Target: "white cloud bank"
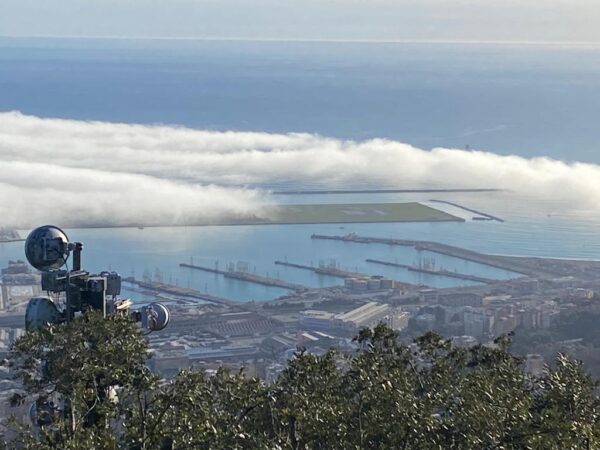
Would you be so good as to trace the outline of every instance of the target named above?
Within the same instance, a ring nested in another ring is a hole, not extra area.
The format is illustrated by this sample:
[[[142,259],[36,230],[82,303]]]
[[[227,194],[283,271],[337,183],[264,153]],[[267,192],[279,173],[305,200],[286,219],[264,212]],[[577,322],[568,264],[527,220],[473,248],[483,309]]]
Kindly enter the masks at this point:
[[[529,159],[483,152],[446,149],[423,150],[397,142],[379,139],[361,142],[344,141],[307,134],[277,134],[242,132],[214,132],[167,126],[135,125],[39,118],[15,112],[0,113],[0,221],[8,225],[28,226],[52,221],[66,225],[180,224],[217,221],[225,217],[242,217],[255,214],[267,198],[259,191],[224,186],[283,182],[354,183],[359,182],[380,183],[401,188],[428,187],[469,188],[492,187],[509,189],[542,199],[550,198],[576,209],[600,210],[600,166],[581,163],[570,164],[545,158]]]

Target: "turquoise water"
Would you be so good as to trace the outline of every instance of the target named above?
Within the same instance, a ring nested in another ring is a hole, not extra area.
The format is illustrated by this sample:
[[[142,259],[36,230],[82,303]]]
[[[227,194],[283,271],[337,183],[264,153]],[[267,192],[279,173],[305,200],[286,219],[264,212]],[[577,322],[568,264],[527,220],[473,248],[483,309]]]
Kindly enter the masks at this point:
[[[508,46],[252,42],[203,42],[0,39],[0,110],[16,110],[45,117],[148,123],[169,123],[205,129],[281,132],[302,131],[347,139],[392,138],[426,148],[438,146],[483,148],[497,153],[599,162],[597,116],[600,106],[600,50]],[[351,232],[367,235],[439,241],[489,253],[600,259],[600,217],[588,211],[571,211],[567,216],[555,202],[541,203],[511,192],[499,193],[398,195],[306,196],[276,197],[282,203],[405,201],[450,200],[503,217],[507,222],[335,225],[310,225],[67,230],[72,240],[85,242],[84,266],[93,271],[112,269],[125,274],[162,271],[164,280],[238,300],[267,299],[283,294],[284,290],[253,285],[179,267],[178,263],[191,261],[211,266],[217,261],[222,269],[228,262],[246,261],[251,271],[311,286],[339,285],[341,280],[272,264],[277,259],[314,265],[334,259],[344,269],[388,276],[400,280],[440,287],[457,285],[460,281],[367,264],[366,257],[409,264],[434,256],[438,267],[494,278],[508,278],[510,273],[440,255],[423,255],[409,248],[310,240],[311,233],[344,234]],[[0,244],[0,266],[10,259],[23,258],[22,243]]]
[[[285,290],[246,283],[216,275],[178,267],[180,262],[188,262],[213,267],[217,260],[221,269],[231,262],[245,261],[250,271],[313,287],[328,286],[343,283],[340,279],[317,275],[312,272],[274,265],[275,260],[317,265],[321,262],[330,263],[333,259],[342,269],[386,276],[403,281],[441,287],[464,285],[464,281],[410,272],[406,270],[365,263],[365,259],[370,258],[412,264],[433,257],[438,267],[498,279],[509,278],[515,274],[474,263],[436,254],[420,253],[411,248],[375,244],[367,245],[309,239],[312,234],[346,234],[352,232],[364,235],[438,241],[489,253],[504,254],[600,259],[600,221],[587,215],[563,217],[528,208],[526,214],[518,212],[518,198],[510,194],[481,193],[436,195],[483,209],[506,219],[505,223],[468,221],[464,223],[434,223],[315,225],[228,226],[220,227],[183,227],[111,229],[81,229],[67,230],[70,239],[84,242],[83,266],[92,271],[113,269],[125,276],[133,273],[140,278],[145,270],[154,274],[157,268],[166,282],[187,286],[241,301],[269,299],[284,294]],[[8,259],[23,258],[22,243],[0,244],[0,263],[4,264]],[[401,201],[411,198],[422,201],[426,195],[372,195],[376,200]],[[281,201],[334,201],[341,196],[305,196]],[[367,196],[352,196],[352,201],[363,201]]]

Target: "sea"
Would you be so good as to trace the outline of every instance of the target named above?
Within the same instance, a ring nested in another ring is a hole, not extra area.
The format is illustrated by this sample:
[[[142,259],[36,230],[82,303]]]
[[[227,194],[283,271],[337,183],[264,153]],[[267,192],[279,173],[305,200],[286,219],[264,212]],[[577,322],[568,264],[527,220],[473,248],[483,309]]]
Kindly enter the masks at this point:
[[[527,157],[545,156],[569,162],[600,163],[598,115],[600,108],[600,48],[590,46],[463,44],[95,39],[0,38],[0,110],[47,117],[149,124],[170,124],[208,130],[241,130],[275,132],[307,132],[344,139],[388,138],[428,149],[437,147],[472,148]],[[463,223],[407,223],[81,229],[66,230],[71,240],[84,242],[83,264],[89,271],[114,270],[125,276],[156,276],[167,282],[240,301],[271,299],[287,293],[282,289],[256,285],[179,267],[180,262],[225,268],[230,264],[246,267],[249,271],[313,287],[339,285],[342,280],[273,264],[276,259],[316,266],[325,265],[436,287],[464,285],[464,281],[369,264],[367,258],[410,264],[422,264],[492,278],[510,278],[516,274],[445,256],[405,248],[310,239],[312,234],[348,234],[438,241],[494,254],[600,259],[600,218],[598,212],[556,210],[554,206],[509,190],[499,192],[293,195],[276,196],[279,203],[344,203],[448,200],[501,217],[505,222],[471,220],[472,214],[446,206],[447,211],[465,218]],[[12,259],[24,259],[22,243],[18,242],[0,244],[0,267]],[[315,189],[323,186],[283,185],[263,187],[282,189]],[[143,293],[125,292],[143,301]],[[330,187],[348,189],[355,186],[343,185]]]

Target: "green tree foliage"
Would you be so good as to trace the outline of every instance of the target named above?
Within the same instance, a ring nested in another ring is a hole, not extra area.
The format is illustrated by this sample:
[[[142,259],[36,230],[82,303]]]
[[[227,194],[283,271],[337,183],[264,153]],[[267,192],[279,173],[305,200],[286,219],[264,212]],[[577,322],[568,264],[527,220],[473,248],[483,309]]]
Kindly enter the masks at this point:
[[[319,357],[300,349],[272,385],[221,368],[214,376],[187,369],[170,381],[161,381],[144,367],[148,347],[134,324],[125,317],[102,318],[91,313],[69,324],[26,335],[14,345],[10,360],[18,377],[24,382],[25,392],[15,401],[36,400],[41,404],[50,400],[61,406],[41,428],[31,429],[24,425],[17,426],[16,440],[6,442],[8,447],[31,449],[305,449],[600,449],[597,383],[585,373],[580,363],[559,354],[555,367],[538,379],[525,374],[521,360],[509,352],[510,341],[501,338],[492,346],[457,348],[434,333],[425,334],[409,346],[400,343],[396,334],[385,326],[362,330],[356,338],[357,352],[351,355],[330,351]]]
[[[126,316],[113,315],[106,319],[96,312],[91,312],[68,324],[57,325],[35,332],[30,332],[16,342],[11,350],[10,363],[17,379],[21,380],[25,389],[24,393],[15,395],[11,401],[15,404],[33,400],[36,404],[41,420],[49,423],[40,434],[40,438],[32,441],[30,448],[99,448],[117,448],[117,439],[113,431],[121,418],[122,403],[117,399],[127,400],[141,391],[152,390],[157,384],[158,378],[149,373],[144,364],[148,357],[147,343],[134,322]],[[61,408],[46,408],[47,404],[53,404]]]

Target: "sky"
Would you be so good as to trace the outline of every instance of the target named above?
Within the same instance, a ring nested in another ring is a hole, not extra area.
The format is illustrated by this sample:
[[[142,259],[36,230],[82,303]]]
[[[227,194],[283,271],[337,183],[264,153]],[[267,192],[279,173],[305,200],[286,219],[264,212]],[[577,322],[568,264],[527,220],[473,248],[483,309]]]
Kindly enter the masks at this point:
[[[182,38],[257,39],[298,40],[386,40],[451,41],[571,42],[600,43],[600,2],[596,0],[51,0],[0,0],[0,35],[20,36]]]

